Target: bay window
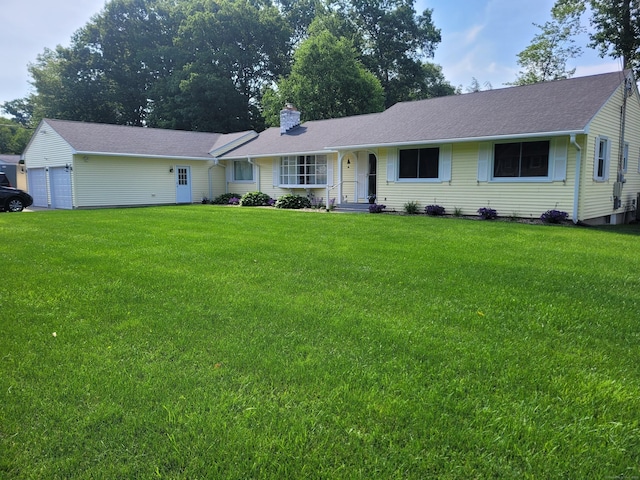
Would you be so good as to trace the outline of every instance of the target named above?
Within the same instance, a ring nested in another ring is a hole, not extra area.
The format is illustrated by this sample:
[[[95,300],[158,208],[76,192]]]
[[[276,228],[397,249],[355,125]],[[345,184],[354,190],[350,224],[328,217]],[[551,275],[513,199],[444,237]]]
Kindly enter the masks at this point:
[[[297,156],[286,156],[281,158],[279,177],[281,185],[327,185],[327,155],[299,155]]]

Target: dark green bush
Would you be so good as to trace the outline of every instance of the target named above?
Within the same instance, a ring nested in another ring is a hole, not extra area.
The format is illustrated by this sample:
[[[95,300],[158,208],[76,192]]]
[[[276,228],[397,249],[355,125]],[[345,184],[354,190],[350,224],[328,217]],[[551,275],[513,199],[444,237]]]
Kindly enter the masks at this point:
[[[214,199],[211,203],[213,204],[220,205],[228,205],[231,198],[240,198],[241,196],[240,194],[234,193],[227,193],[220,195]]]
[[[298,195],[291,194],[287,194],[278,198],[275,204],[276,208],[290,209],[294,209],[311,208],[311,201],[306,197]]]
[[[271,197],[265,193],[259,192],[248,192],[241,197],[239,205],[244,206],[266,206],[270,205]]]
[[[404,209],[405,213],[412,215],[417,214],[419,211],[419,206],[418,202],[414,201],[410,201],[404,204]]]

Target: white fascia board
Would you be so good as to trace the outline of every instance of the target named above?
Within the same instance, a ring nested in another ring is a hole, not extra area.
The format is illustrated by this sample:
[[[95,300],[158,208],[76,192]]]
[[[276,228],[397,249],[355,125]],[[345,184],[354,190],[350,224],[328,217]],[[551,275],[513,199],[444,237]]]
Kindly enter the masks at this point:
[[[172,156],[161,155],[143,154],[120,153],[108,152],[86,151],[78,151],[74,150],[71,154],[76,155],[99,156],[116,157],[123,157],[140,158],[155,159],[178,160],[210,161],[214,161],[214,158],[198,157]]]
[[[266,158],[287,156],[310,155],[325,155],[328,153],[338,153],[337,149],[331,148],[315,151],[293,152],[286,152],[263,154],[253,154],[237,156],[225,156],[219,157],[219,160],[237,160],[251,158],[251,159],[262,158]]]
[[[211,150],[208,153],[214,157],[219,157],[226,152],[231,150],[257,137],[258,137],[258,133],[252,130],[231,142],[218,147]]]
[[[525,133],[493,136],[458,138],[449,138],[433,140],[426,140],[406,142],[400,142],[386,143],[338,146],[327,147],[327,150],[335,151],[367,149],[377,148],[411,146],[438,144],[445,144],[462,143],[477,142],[496,141],[511,140],[529,138],[536,138],[562,136],[569,136],[573,134],[582,134],[586,133],[585,129],[580,130],[558,131],[547,132]]]

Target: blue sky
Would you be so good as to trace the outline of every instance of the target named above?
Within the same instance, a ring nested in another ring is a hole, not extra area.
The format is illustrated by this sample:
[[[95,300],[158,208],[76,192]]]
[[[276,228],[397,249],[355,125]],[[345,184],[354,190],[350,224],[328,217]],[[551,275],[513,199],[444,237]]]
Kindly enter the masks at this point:
[[[554,0],[417,0],[416,9],[421,12],[426,8],[432,8],[434,23],[442,31],[442,41],[437,50],[434,61],[442,66],[446,78],[455,86],[468,87],[475,76],[481,85],[488,82],[496,89],[515,79],[518,71],[516,55],[526,47],[537,32],[532,22],[541,24],[548,20]],[[0,14],[0,103],[26,96],[30,90],[27,64],[36,60],[37,55],[43,52],[44,48],[54,48],[59,44],[67,46],[74,32],[88,22],[92,15],[99,13],[106,0],[2,0]],[[577,67],[576,76],[620,70],[619,62],[608,58],[602,59],[592,50],[584,48],[584,54],[571,65]]]

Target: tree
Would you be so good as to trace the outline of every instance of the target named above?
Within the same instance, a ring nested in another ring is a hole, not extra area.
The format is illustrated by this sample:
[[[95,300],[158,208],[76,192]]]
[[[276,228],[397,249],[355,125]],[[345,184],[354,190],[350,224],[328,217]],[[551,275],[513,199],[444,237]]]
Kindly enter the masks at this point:
[[[598,49],[601,57],[609,56],[620,59],[624,68],[629,68],[633,70],[636,78],[640,78],[640,3],[636,0],[557,0],[552,10],[553,15],[567,16],[579,19],[588,11],[590,15],[590,22],[594,30],[589,36],[590,40],[589,47]]]
[[[432,10],[426,9],[419,16],[414,9],[414,0],[345,0],[342,6],[361,40],[361,44],[357,45],[361,51],[363,64],[379,79],[385,92],[385,107],[390,106],[397,102],[411,99],[415,88],[420,82],[422,75],[422,60],[433,57],[436,46],[441,40],[440,30],[435,27],[432,20]]]
[[[24,150],[31,136],[33,130],[31,130],[13,120],[1,117],[0,118],[0,153],[5,154],[21,154]]]
[[[286,103],[292,103],[301,109],[303,120],[314,120],[340,117],[381,111],[384,107],[382,86],[376,77],[363,66],[357,58],[358,54],[349,40],[345,38],[337,38],[329,32],[325,30],[304,40],[295,53],[291,74],[278,82],[277,89],[267,89],[263,101],[263,112],[267,125],[277,125],[279,121],[279,112]]]
[[[181,89],[189,90],[189,82],[196,81],[199,85],[193,87],[204,92],[200,75],[206,75],[210,78],[217,78],[208,91],[208,99],[223,99],[215,90],[221,84],[226,92],[229,80],[244,99],[243,111],[234,109],[228,112],[228,116],[239,119],[246,118],[241,128],[261,128],[262,119],[258,108],[264,88],[288,72],[291,31],[278,10],[268,1],[263,2],[244,0],[194,0],[185,4],[176,44],[188,57],[183,67]],[[228,105],[240,106],[234,101]]]
[[[147,112],[148,90],[162,72],[161,66],[163,55],[172,43],[172,33],[170,12],[161,1],[147,0],[112,0],[105,5],[104,10],[73,35],[70,47],[57,46],[55,50],[46,49],[29,68],[37,94],[31,99],[34,103],[34,115],[76,120],[133,125],[144,125]]]
[[[575,45],[574,37],[585,30],[580,24],[580,18],[570,14],[564,9],[557,9],[552,12],[552,20],[543,25],[533,24],[542,31],[535,35],[530,45],[518,54],[517,64],[524,69],[520,71],[514,85],[522,85],[554,80],[569,78],[575,73],[575,69],[567,70],[567,63],[570,59],[575,58],[581,54],[581,48]]]

